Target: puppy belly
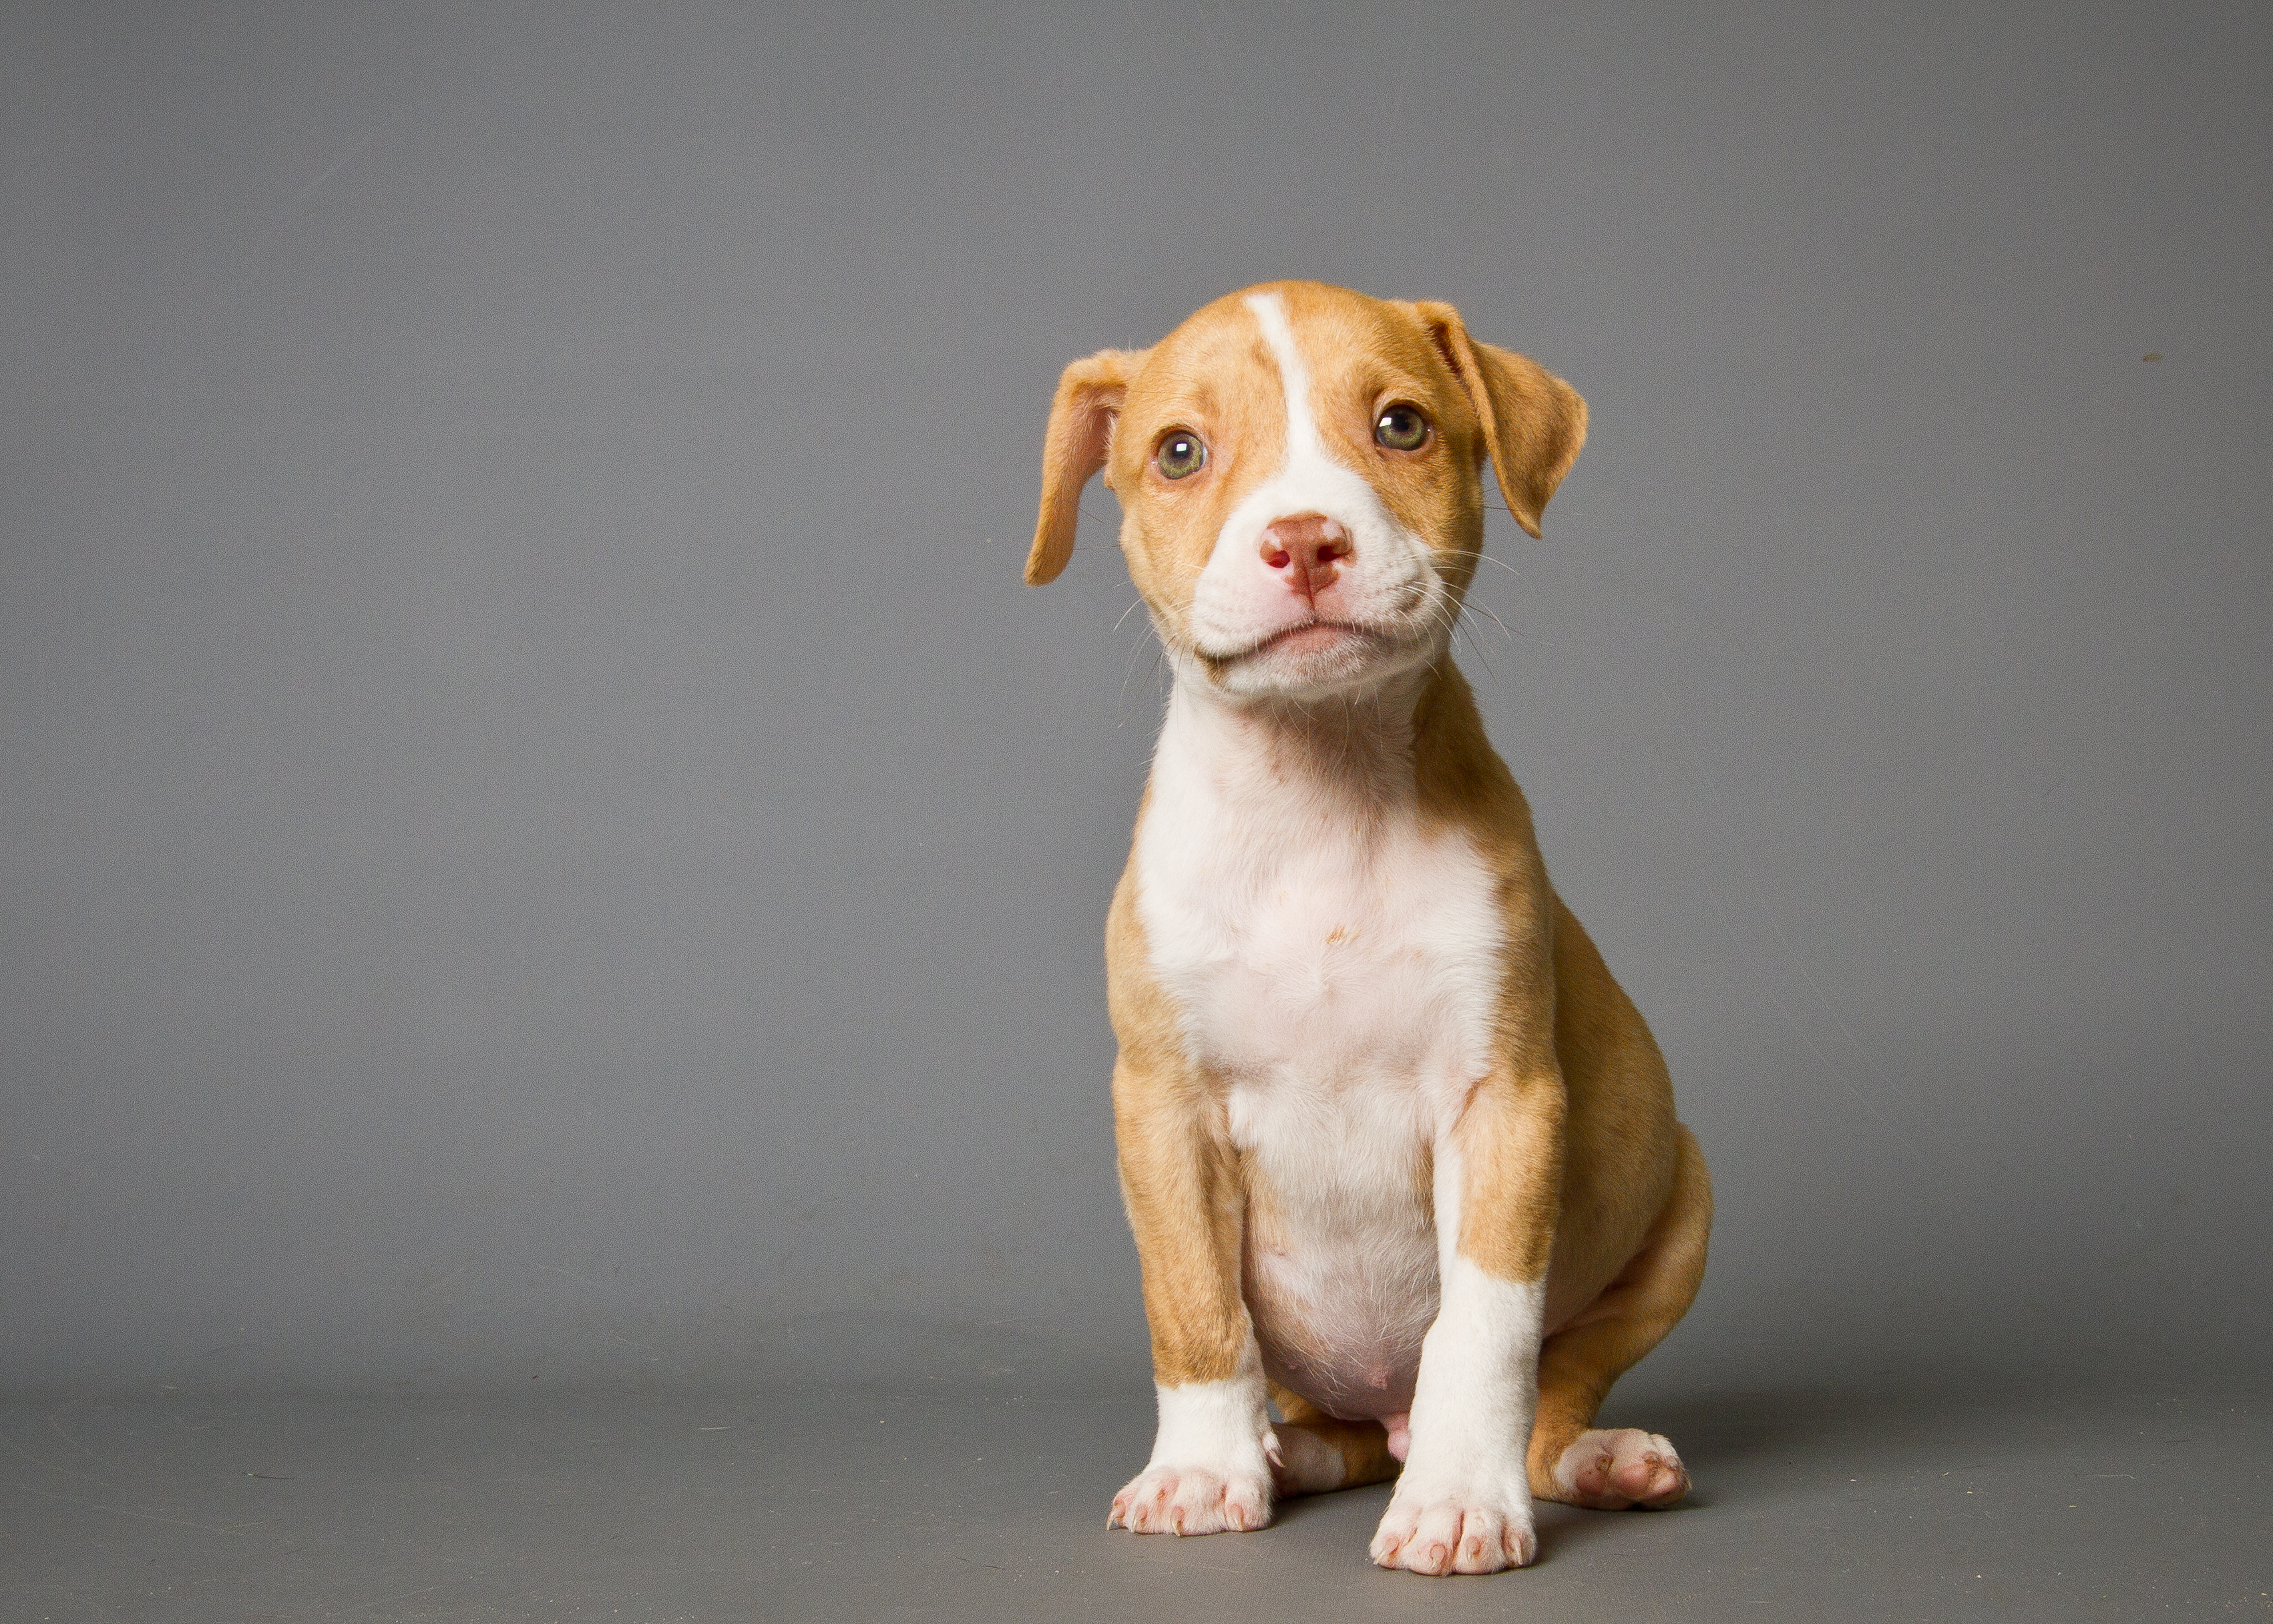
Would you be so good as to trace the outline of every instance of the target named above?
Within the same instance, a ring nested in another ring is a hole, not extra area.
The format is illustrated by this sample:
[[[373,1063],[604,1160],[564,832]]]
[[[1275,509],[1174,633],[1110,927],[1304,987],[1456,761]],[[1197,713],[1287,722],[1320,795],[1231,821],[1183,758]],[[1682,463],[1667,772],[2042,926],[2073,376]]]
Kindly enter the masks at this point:
[[[1434,1237],[1414,1247],[1372,1247],[1363,1258],[1336,1258],[1266,1250],[1248,1258],[1246,1292],[1265,1372],[1332,1415],[1348,1420],[1400,1415],[1411,1410],[1422,1342],[1438,1307]]]

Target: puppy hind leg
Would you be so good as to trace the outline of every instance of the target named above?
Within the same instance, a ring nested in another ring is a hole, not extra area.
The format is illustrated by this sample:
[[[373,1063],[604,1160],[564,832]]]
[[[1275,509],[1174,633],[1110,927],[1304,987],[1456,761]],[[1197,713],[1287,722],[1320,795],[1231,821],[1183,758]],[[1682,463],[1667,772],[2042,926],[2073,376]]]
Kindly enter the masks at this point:
[[[1330,1492],[1393,1478],[1401,1466],[1389,1453],[1387,1432],[1378,1421],[1347,1421],[1329,1416],[1294,1391],[1273,1382],[1270,1395],[1285,1419],[1275,1430],[1280,1457],[1272,1464],[1275,1491],[1282,1496]]]
[[[1595,1429],[1592,1422],[1615,1381],[1661,1341],[1692,1304],[1704,1270],[1712,1213],[1711,1181],[1695,1138],[1684,1125],[1680,1128],[1675,1177],[1666,1206],[1632,1260],[1597,1300],[1544,1342],[1541,1351],[1538,1406],[1526,1463],[1533,1493],[1541,1498],[1599,1509],[1669,1507],[1685,1494],[1691,1481],[1672,1444],[1662,1436],[1634,1429]]]

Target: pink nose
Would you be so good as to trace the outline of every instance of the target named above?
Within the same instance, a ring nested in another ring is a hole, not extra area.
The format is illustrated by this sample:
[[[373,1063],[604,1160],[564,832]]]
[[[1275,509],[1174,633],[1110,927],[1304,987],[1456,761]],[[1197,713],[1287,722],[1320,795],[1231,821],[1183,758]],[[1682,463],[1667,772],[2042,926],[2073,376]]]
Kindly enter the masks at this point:
[[[1260,538],[1260,556],[1269,568],[1282,575],[1290,590],[1312,601],[1338,578],[1338,560],[1350,556],[1354,547],[1345,528],[1335,520],[1314,512],[1281,517],[1265,527]]]

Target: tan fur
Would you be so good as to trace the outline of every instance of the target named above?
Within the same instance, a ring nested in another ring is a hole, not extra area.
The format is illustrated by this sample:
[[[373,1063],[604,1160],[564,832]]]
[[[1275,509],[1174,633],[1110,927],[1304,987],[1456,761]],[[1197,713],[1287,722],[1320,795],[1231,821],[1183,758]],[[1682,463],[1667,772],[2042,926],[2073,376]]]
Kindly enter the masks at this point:
[[[1112,1081],[1123,1200],[1137,1245],[1157,1381],[1167,1385],[1227,1379],[1239,1367],[1251,1333],[1239,1281],[1246,1203],[1235,1152],[1228,1140],[1222,1098],[1184,1057],[1173,1008],[1148,971],[1131,876],[1124,876],[1108,915],[1108,959],[1130,969],[1109,976],[1109,1007],[1121,1049]]]
[[[1613,1383],[1661,1341],[1692,1304],[1706,1267],[1713,1202],[1709,1173],[1693,1133],[1676,1123],[1673,1163],[1666,1198],[1639,1246],[1620,1268],[1546,1340],[1541,1353],[1539,1401],[1526,1463],[1534,1493],[1546,1499],[1566,1499],[1552,1474],[1564,1452],[1592,1423]],[[1614,1248],[1594,1243],[1592,1260],[1599,1269]],[[1561,1288],[1573,1297],[1583,1290],[1591,1276]],[[1559,1282],[1550,1272],[1549,1324]],[[1618,1215],[1631,1222],[1634,1207],[1629,1203]],[[1557,1268],[1562,1267],[1563,1244],[1558,1237]]]
[[[1506,945],[1497,1061],[1473,1091],[1455,1135],[1464,1172],[1459,1252],[1503,1280],[1547,1282],[1540,1401],[1529,1463],[1534,1493],[1554,1494],[1553,1467],[1620,1373],[1655,1343],[1689,1306],[1702,1273],[1711,1209],[1710,1181],[1693,1137],[1675,1120],[1669,1077],[1647,1028],[1547,878],[1523,794],[1489,743],[1468,684],[1446,659],[1427,679],[1412,714],[1411,763],[1422,817],[1466,835],[1495,877]],[[1489,459],[1514,517],[1529,533],[1586,439],[1587,408],[1574,391],[1530,359],[1475,342],[1451,305],[1385,302],[1314,283],[1275,283],[1312,368],[1312,404],[1331,455],[1365,473],[1399,519],[1437,551],[1440,575],[1464,592],[1482,545],[1482,466]],[[1039,523],[1026,578],[1046,582],[1064,568],[1081,483],[1101,466],[1124,508],[1122,549],[1163,640],[1189,651],[1185,611],[1227,514],[1278,464],[1285,421],[1274,362],[1237,294],[1204,308],[1149,352],[1107,351],[1067,368],[1051,413]],[[1269,1224],[1270,1192],[1257,1188],[1227,1139],[1223,1086],[1187,1057],[1176,1010],[1149,969],[1131,864],[1113,902],[1106,940],[1111,1011],[1121,1052],[1113,1088],[1123,1187],[1142,1264],[1157,1378],[1163,1385],[1222,1379],[1238,1366],[1251,1334],[1239,1285],[1243,1223]],[[1378,1424],[1340,1422],[1282,1389],[1287,1418],[1341,1451],[1351,1484],[1394,1474]],[[1385,456],[1369,440],[1373,417],[1397,399],[1422,404],[1437,434],[1424,454]],[[1178,428],[1203,434],[1211,464],[1180,482],[1166,479],[1151,461],[1163,436]]]

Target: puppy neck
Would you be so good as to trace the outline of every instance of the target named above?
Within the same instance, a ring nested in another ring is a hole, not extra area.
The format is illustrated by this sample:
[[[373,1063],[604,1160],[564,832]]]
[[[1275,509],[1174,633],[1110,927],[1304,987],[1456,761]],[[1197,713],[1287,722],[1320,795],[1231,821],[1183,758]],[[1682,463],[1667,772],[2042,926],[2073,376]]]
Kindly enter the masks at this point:
[[[1404,672],[1358,692],[1305,698],[1230,695],[1179,661],[1161,737],[1161,754],[1173,754],[1201,771],[1221,790],[1240,797],[1347,804],[1353,801],[1378,806],[1409,801],[1414,793],[1418,716],[1427,695],[1442,680],[1433,666]]]

